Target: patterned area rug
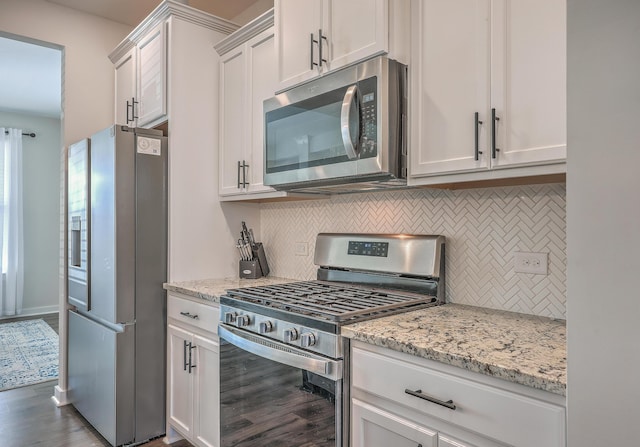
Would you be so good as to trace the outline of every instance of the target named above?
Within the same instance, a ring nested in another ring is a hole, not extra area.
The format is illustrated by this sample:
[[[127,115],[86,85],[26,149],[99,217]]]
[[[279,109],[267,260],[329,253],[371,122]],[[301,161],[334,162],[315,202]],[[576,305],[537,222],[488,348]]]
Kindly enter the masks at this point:
[[[0,324],[0,391],[55,379],[58,377],[58,336],[52,328],[42,319],[36,319]]]

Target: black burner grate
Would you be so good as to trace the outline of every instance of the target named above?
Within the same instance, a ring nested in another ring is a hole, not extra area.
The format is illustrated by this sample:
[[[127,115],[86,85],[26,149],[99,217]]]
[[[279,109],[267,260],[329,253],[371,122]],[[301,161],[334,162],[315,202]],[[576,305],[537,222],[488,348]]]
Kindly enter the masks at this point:
[[[436,298],[432,296],[408,292],[319,281],[305,281],[267,286],[233,289],[227,290],[227,296],[235,299],[252,303],[267,307],[309,316],[339,323],[357,321],[364,319],[382,316],[435,304]]]

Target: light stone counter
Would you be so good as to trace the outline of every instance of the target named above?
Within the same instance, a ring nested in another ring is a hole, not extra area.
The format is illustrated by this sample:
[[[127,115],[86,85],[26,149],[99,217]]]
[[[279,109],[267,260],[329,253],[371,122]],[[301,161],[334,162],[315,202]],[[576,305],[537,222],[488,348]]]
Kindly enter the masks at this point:
[[[447,304],[445,305],[343,326],[341,330],[344,336],[371,344],[422,357],[564,396],[566,392],[566,332],[565,321],[463,305]]]
[[[192,297],[198,298],[208,302],[219,303],[219,297],[224,294],[227,289],[258,286],[263,286],[296,281],[296,280],[274,277],[265,277],[257,279],[243,279],[233,278],[211,279],[197,280],[169,283],[165,283],[163,286],[166,291],[180,293]]]

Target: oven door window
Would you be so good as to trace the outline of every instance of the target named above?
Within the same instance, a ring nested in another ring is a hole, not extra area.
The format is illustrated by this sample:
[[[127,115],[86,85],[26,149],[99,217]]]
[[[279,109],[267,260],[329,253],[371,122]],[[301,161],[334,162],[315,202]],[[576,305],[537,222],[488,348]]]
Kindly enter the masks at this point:
[[[220,373],[221,447],[253,447],[260,446],[283,447],[311,446],[322,447],[336,447],[336,409],[341,403],[336,401],[336,386],[341,386],[342,381],[333,381],[298,368],[290,366],[250,353],[230,343],[223,342],[220,349]],[[338,390],[338,401],[341,399],[341,390]]]

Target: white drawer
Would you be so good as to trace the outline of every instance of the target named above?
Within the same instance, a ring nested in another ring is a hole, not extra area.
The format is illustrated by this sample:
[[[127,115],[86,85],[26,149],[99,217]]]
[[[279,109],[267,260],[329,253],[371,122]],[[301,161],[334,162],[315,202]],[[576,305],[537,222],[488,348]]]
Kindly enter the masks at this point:
[[[219,316],[219,307],[215,305],[211,305],[200,303],[186,299],[181,298],[175,295],[169,294],[167,300],[168,318],[176,320],[199,328],[217,335],[217,331]]]
[[[520,447],[564,447],[566,443],[564,407],[429,368],[419,363],[422,359],[404,355],[406,361],[353,347],[352,352],[352,386],[370,394],[391,400],[405,406],[436,418],[508,444]],[[405,390],[417,391],[442,401],[452,400],[456,408],[453,410],[405,392]],[[480,381],[484,377],[478,374]]]

